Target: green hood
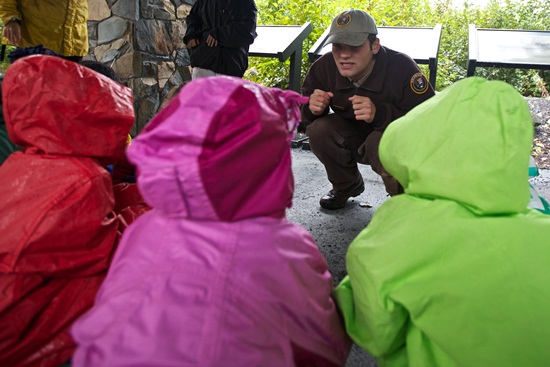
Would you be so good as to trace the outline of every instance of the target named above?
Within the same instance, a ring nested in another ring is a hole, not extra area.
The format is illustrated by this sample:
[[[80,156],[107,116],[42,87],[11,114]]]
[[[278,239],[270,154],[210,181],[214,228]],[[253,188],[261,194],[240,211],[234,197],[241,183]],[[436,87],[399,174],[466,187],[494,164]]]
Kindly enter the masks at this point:
[[[407,194],[454,200],[464,204],[477,214],[494,214],[524,212],[530,200],[528,181],[529,160],[533,135],[533,127],[528,106],[525,100],[512,86],[500,81],[489,81],[474,77],[459,81],[412,110],[405,116],[395,121],[386,129],[380,144],[380,158],[384,166],[403,186]]]

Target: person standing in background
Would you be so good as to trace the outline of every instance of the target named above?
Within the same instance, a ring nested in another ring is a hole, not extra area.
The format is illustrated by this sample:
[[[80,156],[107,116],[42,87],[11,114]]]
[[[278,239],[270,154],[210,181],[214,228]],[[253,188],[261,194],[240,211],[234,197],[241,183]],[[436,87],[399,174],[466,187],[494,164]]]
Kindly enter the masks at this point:
[[[3,25],[4,44],[8,43],[18,47],[25,47],[41,45],[61,55],[67,59],[78,62],[87,54],[89,50],[87,25],[88,13],[88,0],[43,0],[37,1],[7,0],[0,0],[0,15]]]
[[[257,36],[256,30],[257,10],[254,0],[197,0],[186,19],[187,27],[184,42],[188,48],[191,64],[193,68],[192,79],[209,76],[224,75],[242,77],[248,66],[248,57],[249,47]]]

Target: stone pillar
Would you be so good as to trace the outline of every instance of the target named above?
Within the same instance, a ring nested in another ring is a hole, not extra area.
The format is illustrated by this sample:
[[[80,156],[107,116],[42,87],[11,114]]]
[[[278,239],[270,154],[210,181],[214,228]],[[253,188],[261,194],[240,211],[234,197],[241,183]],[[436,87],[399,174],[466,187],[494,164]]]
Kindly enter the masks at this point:
[[[133,137],[145,126],[158,110],[163,101],[171,90],[192,79],[188,54],[182,39],[186,29],[185,20],[195,0],[89,0],[89,19],[88,23],[90,50],[86,58],[102,62],[112,67],[120,78],[122,83],[133,90],[136,119],[131,131]]]

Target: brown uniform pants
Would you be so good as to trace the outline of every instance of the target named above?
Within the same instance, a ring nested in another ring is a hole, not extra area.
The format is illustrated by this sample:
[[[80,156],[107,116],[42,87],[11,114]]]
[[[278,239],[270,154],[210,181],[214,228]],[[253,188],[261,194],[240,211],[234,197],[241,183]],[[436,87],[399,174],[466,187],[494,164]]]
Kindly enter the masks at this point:
[[[346,120],[335,114],[330,114],[317,119],[307,127],[306,133],[309,138],[310,146],[313,152],[325,167],[329,181],[332,183],[334,189],[338,191],[348,189],[356,185],[358,181],[363,179],[357,167],[357,163],[370,165],[373,170],[381,176],[388,194],[392,196],[404,192],[398,181],[389,174],[383,167],[380,161],[378,151],[379,143],[383,133],[379,131],[373,131],[371,126],[364,122]]]

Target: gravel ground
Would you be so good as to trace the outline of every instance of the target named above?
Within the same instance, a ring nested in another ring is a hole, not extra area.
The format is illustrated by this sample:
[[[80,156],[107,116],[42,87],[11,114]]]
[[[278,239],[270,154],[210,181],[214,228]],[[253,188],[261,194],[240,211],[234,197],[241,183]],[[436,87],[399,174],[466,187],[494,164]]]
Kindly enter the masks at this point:
[[[535,127],[535,134],[532,154],[536,161],[538,169],[550,169],[550,98],[526,98],[527,101],[530,107],[531,113]]]

